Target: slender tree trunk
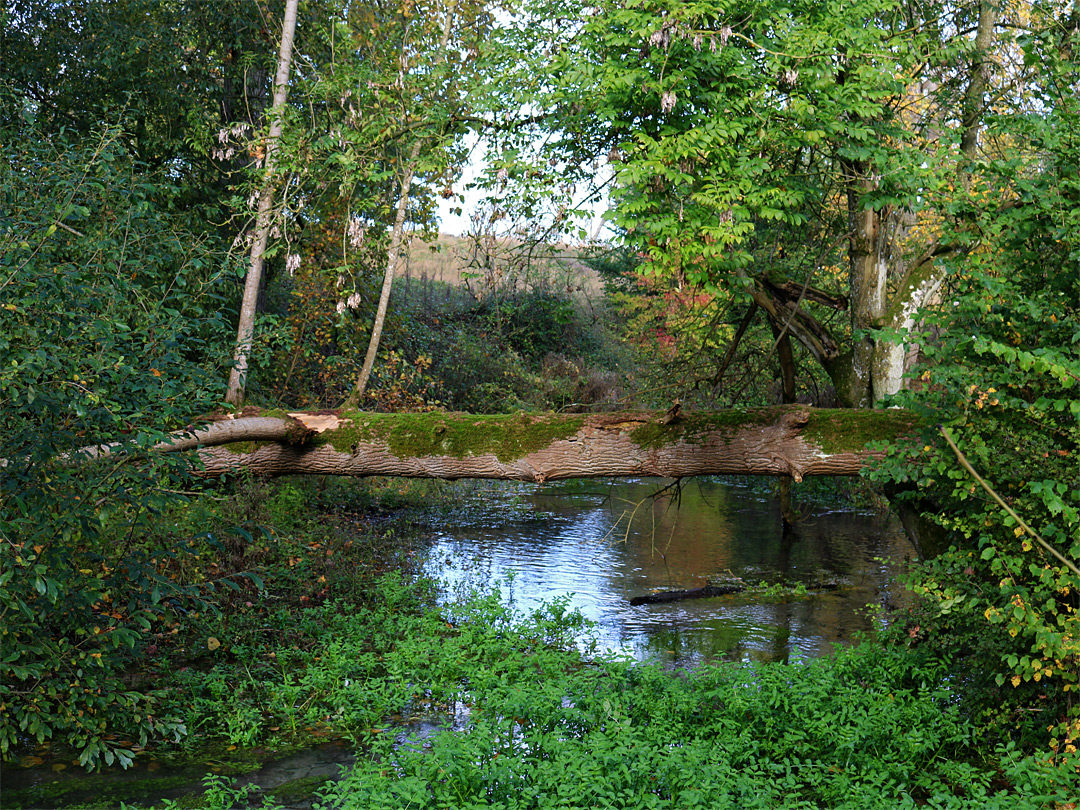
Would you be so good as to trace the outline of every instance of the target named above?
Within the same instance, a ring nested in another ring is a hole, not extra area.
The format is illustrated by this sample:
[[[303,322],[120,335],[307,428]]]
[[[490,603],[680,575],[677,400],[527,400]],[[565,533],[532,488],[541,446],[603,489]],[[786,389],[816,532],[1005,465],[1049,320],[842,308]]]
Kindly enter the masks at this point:
[[[782,326],[771,320],[773,332],[775,337],[777,356],[780,368],[782,385],[781,400],[784,405],[793,404],[796,399],[795,365],[790,336]],[[798,519],[797,513],[792,505],[792,477],[784,475],[779,477],[779,494],[782,524],[782,529],[786,533],[791,531]]]
[[[413,144],[401,183],[399,198],[380,298],[364,365],[353,389],[343,405],[349,409],[360,409],[378,351],[394,279],[403,256],[404,227],[410,191],[418,159],[425,142],[423,138],[419,138]],[[449,40],[454,16],[456,12],[456,3],[452,3],[445,15],[439,54],[439,62],[443,60]]]
[[[872,329],[878,325],[885,308],[887,267],[883,258],[879,239],[880,225],[878,212],[863,207],[863,196],[872,189],[868,166],[850,162],[847,167],[848,178],[847,199],[849,227],[850,303],[850,319],[853,332]],[[856,339],[840,370],[829,370],[839,397],[849,407],[867,408],[873,406],[872,377],[874,341],[866,336]]]
[[[962,122],[961,151],[968,162],[976,157],[983,113],[985,104],[984,97],[989,84],[989,75],[990,53],[993,42],[994,31],[999,14],[999,0],[982,0],[974,45],[973,62],[963,104]],[[970,190],[970,173],[967,165],[962,164],[959,173],[961,184],[965,191]]]
[[[291,64],[294,35],[297,18],[298,0],[286,0],[270,124],[265,150],[265,164],[266,174],[258,205],[255,237],[251,249],[249,269],[246,278],[239,319],[233,366],[225,400],[237,408],[244,402],[250,351],[252,347],[257,299],[261,286],[265,252],[273,217],[275,156],[282,133]]]
[[[376,357],[386,316],[394,279],[403,257],[404,228],[411,185],[415,171],[415,167],[423,141],[417,140],[413,145],[401,184],[399,198],[378,306],[363,367],[354,388],[343,406],[348,409],[359,409],[361,405]]]

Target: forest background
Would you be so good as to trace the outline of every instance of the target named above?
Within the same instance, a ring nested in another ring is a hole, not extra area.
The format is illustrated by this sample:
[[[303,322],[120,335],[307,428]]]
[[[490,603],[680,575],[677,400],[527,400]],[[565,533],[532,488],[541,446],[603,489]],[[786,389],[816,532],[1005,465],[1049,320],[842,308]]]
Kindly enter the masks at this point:
[[[132,742],[185,738],[189,724],[147,680],[130,676],[150,655],[183,655],[210,616],[239,622],[277,573],[291,599],[326,601],[340,585],[309,559],[304,583],[266,513],[238,517],[213,499],[253,483],[199,484],[186,457],[150,452],[167,435],[230,402],[291,409],[335,408],[347,400],[372,411],[583,411],[629,407],[729,408],[787,402],[912,409],[926,429],[869,471],[895,504],[920,517],[939,553],[911,568],[918,607],[893,640],[916,661],[945,661],[982,741],[1010,739],[1061,764],[1080,738],[1078,607],[1080,542],[1080,321],[1080,111],[1077,100],[1078,9],[1065,2],[605,2],[299,3],[287,97],[277,104],[273,77],[281,65],[282,8],[253,0],[15,3],[0,11],[0,425],[3,643],[0,746],[8,757],[26,741],[64,740],[86,764],[132,761]],[[226,389],[254,247],[264,266],[242,390]],[[438,237],[437,202],[462,200],[464,168],[485,151],[470,233]],[[610,199],[611,241],[595,244],[583,223],[601,195]],[[949,441],[987,478],[1004,507],[962,467]],[[119,443],[106,461],[83,459],[80,447]],[[293,512],[317,509],[315,493],[290,503]],[[439,281],[434,259],[453,268],[456,284]],[[281,491],[262,493],[284,521]]]

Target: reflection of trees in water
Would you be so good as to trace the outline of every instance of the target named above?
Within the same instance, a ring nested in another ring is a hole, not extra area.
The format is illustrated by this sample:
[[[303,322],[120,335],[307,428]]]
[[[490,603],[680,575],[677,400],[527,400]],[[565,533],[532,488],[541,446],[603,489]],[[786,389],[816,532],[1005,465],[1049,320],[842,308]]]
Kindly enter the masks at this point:
[[[682,487],[677,497],[649,498],[657,490],[641,485],[616,489],[618,498],[635,506],[633,525],[621,525],[616,550],[624,553],[627,572],[642,569],[649,575],[630,596],[649,590],[695,587],[728,571],[753,579],[810,583],[844,577],[851,586],[843,591],[786,603],[756,605],[757,620],[750,622],[714,620],[701,615],[713,611],[721,616],[746,611],[725,600],[711,600],[712,608],[675,610],[667,618],[661,613],[634,621],[637,634],[627,628],[622,640],[635,643],[639,652],[678,665],[719,658],[784,660],[793,654],[814,656],[829,653],[834,643],[850,641],[855,632],[871,630],[870,618],[857,612],[868,602],[878,601],[879,591],[889,586],[890,572],[872,562],[875,555],[900,559],[909,550],[897,527],[877,517],[863,514],[828,513],[809,516],[791,531],[783,532],[778,503],[744,496],[722,484],[706,482]],[[634,577],[622,577],[612,588],[634,586]],[[629,522],[627,509],[617,518]]]
[[[714,481],[691,481],[656,498],[657,484],[646,481],[606,485],[590,481],[588,490],[557,498],[545,492],[528,499],[531,514],[511,521],[495,502],[493,519],[486,527],[481,519],[461,531],[447,530],[436,553],[454,559],[454,566],[475,585],[493,585],[515,570],[513,593],[518,609],[527,610],[547,599],[570,592],[578,594],[573,604],[599,623],[604,646],[629,645],[639,656],[654,656],[676,667],[722,658],[771,660],[828,654],[834,642],[849,640],[855,630],[870,628],[869,620],[855,611],[878,599],[889,578],[888,566],[873,562],[875,555],[899,560],[910,551],[898,528],[869,516],[835,513],[810,515],[786,536],[782,531],[777,504]],[[653,609],[630,607],[629,598],[651,591],[696,587],[729,571],[750,580],[811,582],[843,575],[852,588],[785,603],[756,602],[727,597]]]
[[[654,587],[678,588],[699,586],[732,559],[732,523],[727,517],[727,490],[715,488],[708,496],[697,481],[677,487],[642,483],[615,487],[608,502],[608,510],[613,520],[607,539],[623,548],[627,566],[648,572]]]
[[[619,639],[623,645],[629,645],[641,658],[653,658],[669,666],[682,667],[723,660],[746,661],[776,661],[811,658],[829,654],[835,643],[849,641],[855,631],[869,629],[869,622],[862,622],[846,608],[844,602],[828,595],[777,603],[737,603],[735,597],[707,600],[694,611],[667,611],[665,605],[631,627],[624,627]]]

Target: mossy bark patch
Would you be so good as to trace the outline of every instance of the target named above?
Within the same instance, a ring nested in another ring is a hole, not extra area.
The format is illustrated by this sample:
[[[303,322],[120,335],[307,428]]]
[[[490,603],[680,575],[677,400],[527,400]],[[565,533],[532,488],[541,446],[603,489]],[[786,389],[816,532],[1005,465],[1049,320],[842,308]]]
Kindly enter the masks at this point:
[[[776,409],[767,410],[749,409],[733,409],[724,411],[710,412],[682,413],[676,420],[668,424],[661,424],[658,420],[647,422],[632,431],[629,437],[641,448],[656,449],[674,444],[702,445],[726,434],[733,436],[740,430],[750,427],[757,427],[773,422],[776,417]]]
[[[860,451],[873,441],[891,441],[913,432],[919,420],[913,412],[893,409],[885,410],[853,409],[816,409],[811,411],[811,418],[804,430],[806,440],[815,445],[824,453],[831,454]]]
[[[561,439],[568,439],[580,431],[585,421],[585,416],[553,414],[477,415],[454,413],[395,414],[355,413],[345,414],[343,426],[318,436],[316,443],[328,443],[341,452],[354,452],[357,444],[385,444],[391,454],[398,457],[438,457],[463,458],[472,456],[493,455],[501,462],[511,462],[540,450]]]
[[[778,417],[775,408],[769,410],[734,408],[728,410],[702,411],[702,413],[683,413],[674,421],[668,424],[662,424],[658,421],[648,421],[629,435],[640,448],[655,449],[675,444],[702,445],[709,441],[716,441],[716,436],[732,435],[746,428],[756,428],[773,421]]]

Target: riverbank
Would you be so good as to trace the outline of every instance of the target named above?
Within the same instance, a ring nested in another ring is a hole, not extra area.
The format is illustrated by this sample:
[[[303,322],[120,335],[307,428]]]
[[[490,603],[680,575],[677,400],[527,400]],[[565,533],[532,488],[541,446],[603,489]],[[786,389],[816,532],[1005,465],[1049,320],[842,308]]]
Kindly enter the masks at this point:
[[[424,547],[405,530],[412,521],[461,520],[469,490],[404,482],[376,482],[373,490],[342,489],[334,482],[303,484],[240,485],[227,502],[212,501],[176,517],[169,531],[191,533],[209,517],[228,520],[248,532],[209,563],[220,576],[250,570],[221,613],[187,618],[182,632],[163,632],[156,654],[135,678],[159,691],[158,711],[183,725],[187,735],[178,744],[130,749],[142,778],[121,790],[98,781],[88,802],[86,785],[59,778],[20,793],[5,768],[4,808],[155,806],[220,808],[320,804],[327,807],[786,807],[1066,807],[1074,789],[1077,763],[995,742],[961,708],[954,671],[945,661],[917,659],[903,647],[876,642],[845,649],[828,658],[788,663],[710,663],[688,671],[590,652],[588,623],[563,600],[537,604],[516,617],[495,583],[439,598],[433,581],[420,576]],[[333,740],[336,750],[361,753],[340,782],[328,782],[326,774],[300,778],[257,795],[243,785],[265,761]],[[155,791],[153,780],[176,762],[191,766],[184,785],[163,786],[187,795]],[[26,751],[69,772],[78,769],[60,751]],[[528,514],[531,505],[505,492],[499,510]],[[204,792],[200,770],[220,776]],[[422,727],[423,739],[405,738]],[[471,494],[492,497],[482,486]]]
[[[574,642],[586,628],[558,602],[517,621],[494,591],[439,608],[421,607],[428,592],[391,575],[383,577],[371,606],[359,610],[336,603],[305,609],[295,618],[306,644],[249,651],[246,662],[177,678],[177,705],[190,705],[189,719],[205,733],[213,726],[241,742],[257,732],[282,732],[281,740],[326,735],[349,741],[361,754],[340,781],[309,780],[304,786],[317,805],[334,808],[467,807],[897,807],[1064,808],[1075,795],[1077,761],[1052,763],[1043,755],[1025,755],[1011,745],[986,746],[955,703],[945,663],[915,665],[901,648],[871,644],[842,649],[830,658],[795,664],[717,664],[678,673],[627,659],[582,656]],[[206,769],[240,778],[210,780],[205,794],[160,802],[161,808],[202,807],[213,810],[254,806],[298,806],[293,798],[270,789],[263,797],[242,786],[242,756],[219,749],[217,764]],[[5,788],[5,808],[64,806],[46,789],[23,793]],[[446,727],[403,739],[400,727],[419,718],[441,718]],[[151,771],[144,786],[130,782],[124,804],[141,807],[154,782]],[[83,802],[85,808],[118,806],[115,784],[102,801]]]

